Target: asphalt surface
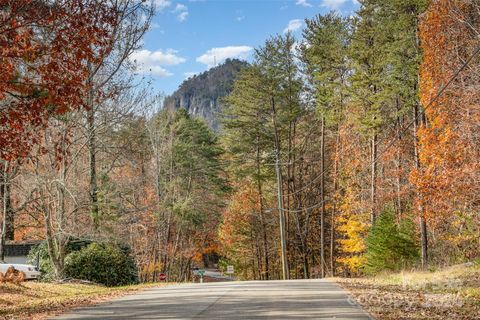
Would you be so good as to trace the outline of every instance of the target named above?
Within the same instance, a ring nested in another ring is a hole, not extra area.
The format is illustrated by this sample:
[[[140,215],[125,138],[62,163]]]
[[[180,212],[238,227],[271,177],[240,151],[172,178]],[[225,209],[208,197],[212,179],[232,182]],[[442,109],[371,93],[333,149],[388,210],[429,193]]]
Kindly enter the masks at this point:
[[[216,279],[218,281],[230,281],[234,280],[234,278],[217,270],[211,269],[205,269],[204,276],[204,277],[208,277],[212,279]]]
[[[328,280],[291,280],[287,281],[263,281],[223,282],[196,284],[181,284],[151,289],[117,299],[97,306],[79,309],[53,319],[194,319],[337,319],[372,319],[359,306],[355,305],[343,290],[336,284]]]

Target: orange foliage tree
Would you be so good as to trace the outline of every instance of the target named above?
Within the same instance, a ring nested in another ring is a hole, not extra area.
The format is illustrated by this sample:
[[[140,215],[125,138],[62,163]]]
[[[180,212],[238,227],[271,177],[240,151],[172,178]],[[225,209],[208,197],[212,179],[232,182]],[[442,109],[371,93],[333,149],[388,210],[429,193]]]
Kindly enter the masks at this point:
[[[82,106],[82,100],[86,92],[86,83],[89,65],[99,60],[111,50],[111,34],[117,20],[117,13],[106,1],[89,0],[42,1],[38,0],[0,0],[0,67],[2,71],[0,75],[0,157],[7,160],[26,156],[33,145],[39,142],[38,129],[46,125],[48,118]]]
[[[479,189],[478,181],[480,177],[480,147],[478,136],[480,129],[480,94],[478,87],[480,70],[479,57],[474,58],[469,64],[454,80],[438,99],[431,103],[437,93],[453,76],[478,47],[478,35],[480,31],[480,21],[478,17],[480,5],[477,1],[446,0],[437,0],[432,2],[421,25],[421,39],[424,52],[424,59],[421,70],[420,95],[422,104],[427,107],[426,112],[427,122],[418,132],[420,158],[421,168],[412,173],[411,180],[420,194],[419,200],[432,227],[438,229],[454,228],[461,231],[455,242],[450,237],[444,243],[453,250],[457,250],[460,243],[466,244],[462,254],[471,259],[477,250],[472,247],[478,247],[478,215],[479,203],[478,199]]]
[[[258,191],[254,182],[246,180],[244,180],[235,184],[236,191],[231,197],[228,205],[223,214],[223,221],[219,229],[219,240],[221,243],[221,252],[230,262],[235,264],[243,278],[247,278],[262,279],[265,271],[262,258],[265,253],[261,252],[262,248],[261,244],[263,240],[260,219],[260,210],[261,208]],[[274,226],[276,227],[275,218],[271,216],[274,212],[264,212],[268,225],[269,232],[274,230]],[[275,237],[271,232],[269,234],[269,248],[279,248],[274,241]]]

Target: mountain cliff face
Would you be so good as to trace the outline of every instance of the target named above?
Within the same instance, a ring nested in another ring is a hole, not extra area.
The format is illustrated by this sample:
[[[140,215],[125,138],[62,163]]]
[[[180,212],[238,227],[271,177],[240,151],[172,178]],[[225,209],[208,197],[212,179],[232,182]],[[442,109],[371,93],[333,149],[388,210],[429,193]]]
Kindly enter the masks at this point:
[[[189,114],[203,118],[214,131],[218,132],[220,128],[218,114],[221,108],[221,99],[226,96],[231,92],[234,80],[239,71],[249,63],[235,59],[227,59],[225,63],[200,74],[192,77],[184,81],[176,91],[172,95],[165,98],[164,107],[176,109],[182,108],[187,110]]]

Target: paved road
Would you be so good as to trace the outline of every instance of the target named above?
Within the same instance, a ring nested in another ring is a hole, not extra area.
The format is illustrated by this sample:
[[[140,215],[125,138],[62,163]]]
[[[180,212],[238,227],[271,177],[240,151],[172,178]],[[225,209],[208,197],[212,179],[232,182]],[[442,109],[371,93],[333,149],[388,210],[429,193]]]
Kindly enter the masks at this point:
[[[349,303],[348,297],[342,289],[334,283],[327,280],[292,280],[288,281],[255,281],[194,284],[184,284],[151,289],[115,300],[111,302],[94,307],[79,309],[72,313],[55,318],[56,319],[187,319],[324,319],[370,319],[368,315],[358,307]]]
[[[234,278],[217,270],[213,269],[205,269],[205,271],[204,276],[207,277],[214,279],[218,281],[230,281],[234,280]]]

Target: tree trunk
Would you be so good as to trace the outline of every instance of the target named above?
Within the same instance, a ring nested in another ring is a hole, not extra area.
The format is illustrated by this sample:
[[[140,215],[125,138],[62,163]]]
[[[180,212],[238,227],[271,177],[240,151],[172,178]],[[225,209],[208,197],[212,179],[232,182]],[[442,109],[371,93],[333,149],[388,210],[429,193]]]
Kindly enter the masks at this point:
[[[303,254],[303,263],[304,275],[304,279],[309,279],[310,276],[309,271],[308,257],[308,253],[305,244],[303,250],[302,248]]]
[[[418,191],[417,195],[419,203],[420,222],[421,242],[421,249],[422,267],[425,271],[428,267],[428,243],[427,224],[425,214],[425,208],[423,202],[422,196]],[[419,123],[425,124],[425,118],[426,117],[422,116],[419,122],[419,107],[414,105],[414,147],[415,165],[417,170],[420,170],[421,165],[420,161],[419,152],[418,140],[417,135]]]
[[[283,279],[285,280],[289,280],[289,268],[288,263],[286,243],[285,222],[285,213],[283,203],[283,186],[282,175],[280,165],[280,139],[277,125],[276,120],[276,116],[275,101],[273,97],[271,98],[272,116],[274,128],[275,136],[275,163],[277,182],[277,192],[278,208],[280,228],[281,252],[281,256]]]
[[[88,108],[87,115],[88,137],[89,165],[89,170],[90,178],[89,189],[90,197],[91,213],[93,220],[93,224],[96,231],[99,226],[99,220],[98,197],[97,179],[96,164],[96,142],[95,113],[93,105],[93,101]]]
[[[256,161],[257,167],[257,189],[259,197],[260,211],[260,216],[262,228],[263,246],[265,257],[265,279],[269,281],[269,259],[268,254],[269,256],[268,240],[266,227],[266,223],[264,213],[264,207],[263,194],[261,178],[260,163],[260,153],[259,142],[259,138],[257,135]]]
[[[401,196],[402,182],[402,177],[401,173],[402,165],[402,152],[401,148],[402,144],[401,125],[401,120],[398,116],[397,119],[396,132],[399,145],[397,148],[396,158],[396,205],[396,209],[398,221],[401,221],[403,209]],[[397,97],[397,109],[400,113],[400,108]]]
[[[321,150],[320,169],[321,178],[320,181],[320,198],[321,204],[320,211],[321,209],[320,216],[320,260],[321,264],[320,273],[321,278],[325,278],[325,177],[325,171],[324,173],[325,167],[325,118],[326,117],[322,116],[321,123],[321,145],[320,152]]]
[[[335,221],[337,209],[337,202],[338,180],[338,160],[339,162],[338,155],[338,150],[340,141],[340,137],[338,131],[337,133],[335,149],[334,169],[333,176],[333,205],[331,217],[330,234],[331,232],[330,243],[330,262],[331,276],[334,277],[335,275]]]
[[[421,247],[422,267],[425,271],[428,267],[428,244],[427,223],[425,215],[425,208],[423,202],[422,195],[417,191],[417,197],[419,197],[420,226],[421,236]],[[421,106],[419,102],[414,105],[414,152],[416,169],[419,170],[421,166],[419,154],[419,145],[417,135],[419,124],[426,125],[426,117],[423,112],[422,115],[419,119],[419,115]],[[420,32],[419,27],[418,15],[417,14],[416,23],[417,27],[415,37],[416,35],[416,47],[415,47],[417,56],[420,56],[421,41],[419,36]],[[417,81],[415,84],[415,89],[417,89],[420,82],[420,75],[417,76]]]
[[[421,249],[422,257],[422,267],[425,271],[428,267],[428,246],[427,229],[427,225],[426,220],[424,215],[422,215],[420,219],[421,235],[422,251]]]
[[[3,199],[2,197],[3,203],[3,213],[2,226],[0,240],[0,261],[4,262],[5,254],[5,244],[6,240],[7,222],[8,209],[7,202],[8,204],[7,196],[7,192],[6,192],[8,181],[7,175],[8,173],[8,162],[5,161],[3,167],[3,174],[2,172],[3,177],[2,181]]]
[[[51,261],[53,265],[56,279],[65,279],[65,268],[64,264],[65,252],[65,241],[64,237],[61,232],[56,232],[53,227],[54,223],[53,219],[52,214],[53,209],[51,204],[47,204],[48,208],[46,208],[45,212],[45,216],[46,238],[48,249],[48,253]],[[56,210],[60,210],[63,212],[59,212],[57,216],[61,217],[63,215],[64,205],[64,191],[62,187],[58,188],[59,198],[59,208]]]
[[[11,195],[11,188],[9,175],[8,170],[3,173],[3,182],[0,186],[0,196],[2,200],[4,206],[3,211],[3,217],[2,221],[5,221],[5,229],[2,229],[2,234],[5,233],[5,240],[10,241],[14,240],[14,211],[12,206]]]
[[[371,143],[371,197],[371,218],[372,226],[375,221],[376,217],[376,205],[377,183],[376,185],[377,177],[377,140],[378,138],[376,133],[372,136]]]

